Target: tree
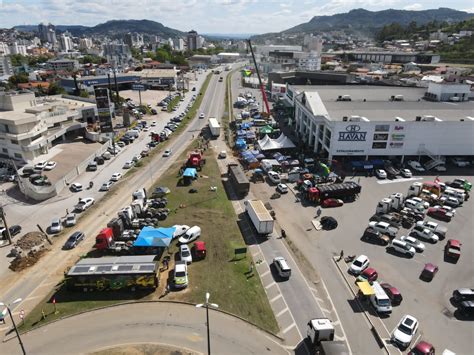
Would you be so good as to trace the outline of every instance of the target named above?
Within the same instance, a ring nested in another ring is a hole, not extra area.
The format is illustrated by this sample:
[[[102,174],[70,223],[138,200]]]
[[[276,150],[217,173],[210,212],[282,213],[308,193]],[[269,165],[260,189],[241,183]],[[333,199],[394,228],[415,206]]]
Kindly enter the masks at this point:
[[[166,62],[171,60],[171,53],[164,49],[164,48],[160,48],[156,50],[155,60],[162,62]]]
[[[50,82],[49,89],[48,87],[47,94],[49,95],[65,94],[65,89],[62,87],[56,82]]]
[[[9,78],[9,82],[13,87],[17,86],[17,84],[22,83],[28,83],[29,79],[28,74],[26,73],[19,73],[14,75]]]
[[[140,50],[134,47],[131,47],[131,51],[132,57],[136,59],[141,61],[143,58],[142,54],[141,54]]]
[[[89,97],[89,95],[87,91],[88,90],[81,90],[80,93],[80,97],[87,98]]]

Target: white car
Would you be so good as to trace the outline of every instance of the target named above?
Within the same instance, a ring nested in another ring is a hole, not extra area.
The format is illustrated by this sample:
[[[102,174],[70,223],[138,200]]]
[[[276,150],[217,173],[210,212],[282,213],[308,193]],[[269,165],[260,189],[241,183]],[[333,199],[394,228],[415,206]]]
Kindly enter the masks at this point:
[[[404,206],[408,208],[422,212],[425,212],[425,208],[424,204],[420,204],[420,203],[415,201],[412,199],[408,199],[404,202]]]
[[[79,192],[83,190],[83,188],[82,184],[78,183],[72,183],[70,186],[70,190],[73,192]]]
[[[174,276],[174,287],[178,289],[185,288],[188,286],[188,280],[187,263],[184,261],[178,261],[175,263]]]
[[[392,342],[393,342],[405,349],[410,345],[412,341],[414,336],[417,332],[418,328],[418,323],[417,319],[409,315],[405,315],[400,321],[393,333],[391,337]]]
[[[380,179],[383,179],[387,178],[387,174],[385,170],[381,169],[376,169],[375,172],[376,176]]]
[[[401,236],[401,238],[400,239],[405,242],[409,245],[413,247],[417,252],[423,252],[425,249],[425,245],[417,239],[413,237],[409,236]]]
[[[183,245],[180,245],[180,250],[179,252],[180,260],[184,261],[188,264],[192,263],[192,255],[189,246],[185,244],[181,244]]]
[[[438,165],[436,166],[432,169],[438,172],[446,172],[447,170],[445,166],[443,165]]]
[[[171,149],[168,149],[164,151],[163,156],[164,157],[168,157],[170,156],[172,152]]]
[[[424,209],[428,209],[430,206],[428,202],[418,197],[411,197],[410,199],[416,203],[422,206]]]
[[[282,183],[278,184],[276,188],[277,192],[282,193],[280,194],[284,194],[288,192],[288,186],[285,184]]]
[[[410,234],[422,239],[427,240],[433,243],[435,243],[439,241],[439,236],[435,234],[429,229],[426,228],[422,225],[416,225],[412,230]]]
[[[84,211],[88,208],[94,204],[95,200],[91,197],[87,197],[79,200],[79,203],[75,206],[76,210],[80,211]]]
[[[204,113],[200,113],[199,118],[201,119],[205,118],[205,114]]]
[[[44,168],[44,170],[49,171],[53,170],[56,166],[58,164],[54,161],[48,161]]]
[[[40,171],[44,170],[45,166],[46,168],[47,162],[48,161],[41,161],[36,164],[35,163],[34,170]]]
[[[275,184],[279,184],[281,181],[280,175],[276,172],[271,170],[269,171],[268,172],[268,177],[271,182]]]
[[[150,125],[151,127],[155,127],[157,124],[157,122],[156,121],[152,121]]]
[[[119,181],[122,177],[122,174],[120,173],[115,173],[111,176],[110,181],[115,182]]]
[[[425,170],[421,165],[419,162],[415,161],[408,161],[407,164],[408,165],[413,169],[416,171],[420,172],[424,172]]]
[[[125,147],[125,143],[121,141],[120,141],[115,144],[121,148],[124,148]]]
[[[353,262],[349,268],[349,271],[351,274],[358,275],[368,267],[370,262],[369,258],[365,255],[359,255]]]
[[[67,227],[71,227],[75,225],[77,221],[76,216],[74,213],[71,213],[67,215],[65,221],[65,226]]]
[[[400,174],[405,178],[411,178],[412,176],[412,172],[408,169],[405,168],[400,170]]]
[[[128,169],[134,166],[134,162],[132,161],[126,161],[123,167],[123,169]]]
[[[224,150],[220,152],[218,156],[218,158],[223,159],[225,159],[227,156],[227,152]]]
[[[99,191],[108,191],[113,184],[113,182],[109,180],[109,181],[106,182],[102,184],[102,186],[100,187]]]
[[[50,233],[58,233],[62,230],[62,226],[61,219],[59,218],[54,218],[51,223],[49,230],[50,230]]]
[[[173,239],[178,238],[184,235],[190,228],[188,225],[173,225],[174,229],[175,227],[175,231],[173,234]]]

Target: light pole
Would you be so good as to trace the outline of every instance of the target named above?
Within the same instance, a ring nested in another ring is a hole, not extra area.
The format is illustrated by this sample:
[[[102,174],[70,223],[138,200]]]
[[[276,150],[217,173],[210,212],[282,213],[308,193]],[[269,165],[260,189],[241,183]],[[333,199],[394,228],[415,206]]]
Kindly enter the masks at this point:
[[[214,307],[212,308],[216,308],[220,307],[218,305],[213,303],[209,303],[210,294],[207,291],[206,296],[206,300],[204,304],[197,304],[196,307],[198,308],[205,307],[206,309],[206,319],[207,335],[208,355],[211,355],[210,336],[209,316],[209,311],[208,313],[209,306]]]
[[[22,350],[23,355],[26,355],[26,352],[19,333],[15,322],[13,316],[11,312],[10,306],[18,303],[22,301],[22,298],[18,298],[8,305],[2,302],[0,302],[0,307],[5,305],[5,309],[2,311],[2,315],[5,316],[5,310],[7,310],[12,321],[13,326],[17,336],[20,346]]]

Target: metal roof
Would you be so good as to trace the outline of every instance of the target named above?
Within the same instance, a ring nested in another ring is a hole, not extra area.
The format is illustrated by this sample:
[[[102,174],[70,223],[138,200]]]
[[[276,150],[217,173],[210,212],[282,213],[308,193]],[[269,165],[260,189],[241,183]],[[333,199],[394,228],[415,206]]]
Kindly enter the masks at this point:
[[[146,255],[144,256],[129,256],[113,257],[91,258],[86,258],[82,259],[71,268],[67,275],[70,276],[89,275],[108,274],[140,273],[155,273],[158,265],[154,261],[155,255]]]

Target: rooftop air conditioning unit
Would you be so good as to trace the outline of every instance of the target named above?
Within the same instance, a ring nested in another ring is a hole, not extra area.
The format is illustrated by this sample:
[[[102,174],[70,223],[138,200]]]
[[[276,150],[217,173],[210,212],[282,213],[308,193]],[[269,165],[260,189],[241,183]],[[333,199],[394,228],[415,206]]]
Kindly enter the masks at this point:
[[[350,116],[350,121],[355,122],[359,122],[361,121],[361,117],[356,115],[352,115],[354,116]]]
[[[431,122],[435,121],[435,117],[431,115],[424,115],[422,119],[422,121]]]
[[[342,97],[342,101],[351,101],[351,96],[349,95],[343,95]]]

